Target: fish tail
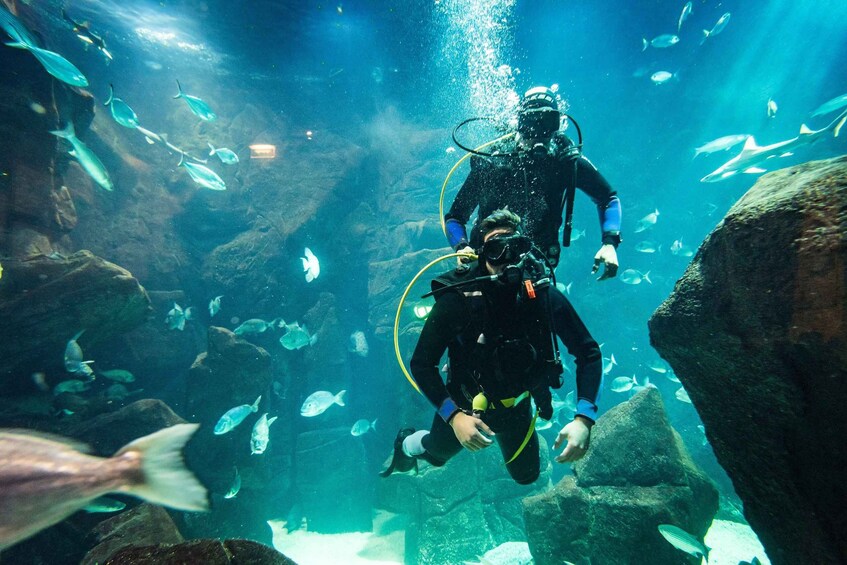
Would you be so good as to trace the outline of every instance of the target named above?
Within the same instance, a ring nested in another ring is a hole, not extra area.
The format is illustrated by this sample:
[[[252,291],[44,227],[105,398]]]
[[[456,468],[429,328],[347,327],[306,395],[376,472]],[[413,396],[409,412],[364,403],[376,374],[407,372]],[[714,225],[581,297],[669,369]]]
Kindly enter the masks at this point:
[[[210,157],[214,155],[216,151],[216,150],[212,143],[208,143],[209,147],[210,147],[210,151],[209,155]]]
[[[376,423],[377,425],[378,418],[371,422],[371,427],[375,432],[376,430]]]
[[[108,99],[104,102],[104,106],[109,106],[109,105],[112,101],[114,97],[114,89],[112,84],[110,84],[110,91]]]
[[[58,137],[67,139],[71,139],[75,138],[75,131],[74,126],[72,121],[68,121],[67,125],[63,129],[50,131],[50,133]]]
[[[183,97],[184,94],[179,81],[177,79],[178,89],[178,94],[173,97],[175,99],[182,97]]]
[[[260,395],[256,400],[251,407],[251,412],[257,412],[258,410],[259,404],[261,400],[262,396]]]
[[[643,279],[647,281],[649,284],[653,284],[649,277],[650,270],[643,275]]]
[[[345,397],[347,391],[346,390],[342,390],[333,399],[335,403],[341,406],[346,406],[345,402],[344,401],[344,395]]]
[[[14,48],[24,49],[28,49],[32,46],[23,41],[13,41],[5,43],[6,46]]]
[[[141,457],[141,470],[143,477],[140,483],[129,486],[125,491],[150,502],[188,511],[203,511],[209,509],[209,498],[208,491],[185,465],[182,453],[182,449],[199,427],[199,424],[178,424],[135,440],[121,449],[114,457],[130,452],[137,452]]]
[[[847,119],[847,110],[845,110],[829,125],[827,129],[833,129],[833,137],[838,137],[842,128],[844,124]]]
[[[275,416],[267,420],[268,426],[269,428],[278,418],[279,417]]]

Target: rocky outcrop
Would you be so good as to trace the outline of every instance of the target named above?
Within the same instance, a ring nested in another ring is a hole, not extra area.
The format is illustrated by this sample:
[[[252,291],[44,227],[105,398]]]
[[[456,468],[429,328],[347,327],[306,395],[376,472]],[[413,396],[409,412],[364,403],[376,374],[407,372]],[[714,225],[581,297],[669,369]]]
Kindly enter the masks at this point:
[[[85,556],[79,565],[97,565],[106,562],[111,555],[129,546],[145,546],[161,544],[178,544],[184,541],[182,536],[167,512],[163,508],[150,504],[144,503],[134,508],[103,521],[93,528],[89,536],[96,545]]]
[[[242,491],[233,499],[222,499],[207,513],[182,516],[181,528],[188,536],[247,537],[270,543],[272,532],[265,521],[279,515],[279,499],[287,493],[289,483],[286,444],[279,442],[285,426],[278,422],[270,430],[271,442],[263,455],[251,455],[250,441],[253,425],[262,414],[268,412],[270,418],[279,414],[271,390],[271,357],[266,350],[250,343],[226,329],[213,326],[208,329],[207,351],[199,355],[189,371],[185,402],[187,418],[202,424],[187,451],[187,459],[203,482],[215,493],[222,496],[230,489],[237,468],[242,482]],[[252,405],[262,395],[257,413],[251,414],[236,428],[223,435],[214,435],[214,427],[223,414],[232,408],[244,404]]]
[[[428,565],[474,561],[485,552],[507,541],[521,541],[525,539],[524,526],[521,514],[521,500],[528,495],[536,494],[549,486],[552,470],[548,454],[550,449],[543,437],[539,437],[541,458],[541,476],[533,485],[523,486],[514,482],[506,470],[500,450],[495,447],[475,453],[461,452],[442,467],[437,468],[419,461],[420,475],[395,474],[380,481],[379,506],[393,512],[410,514],[410,523],[406,530],[405,543],[407,562]]]
[[[658,524],[673,524],[702,539],[718,509],[718,492],[713,482],[695,466],[678,435],[669,425],[660,393],[656,388],[647,388],[625,403],[616,406],[599,418],[592,431],[591,447],[585,457],[573,465],[574,475],[563,478],[553,490],[525,499],[523,505],[527,536],[532,554],[538,565],[559,564],[566,560],[579,564],[600,563],[611,565],[649,562],[658,565],[666,564],[695,563],[665,541],[658,532]]]
[[[187,423],[159,399],[142,399],[111,413],[103,414],[92,419],[67,427],[67,435],[80,440],[91,446],[96,452],[105,456],[110,456],[126,444],[138,438],[177,424]]]
[[[703,420],[710,443],[743,502],[747,520],[756,532],[774,564],[847,562],[847,509],[843,476],[847,461],[847,332],[847,156],[826,161],[811,162],[765,175],[736,203],[703,244],[672,294],[650,319],[651,343],[675,370]]]
[[[144,322],[151,310],[148,295],[131,273],[86,251],[82,251],[66,258],[41,256],[25,260],[3,260],[4,277],[0,281],[0,341],[0,375],[7,393],[19,386],[31,386],[29,376],[35,372],[43,372],[57,381],[65,378],[62,356],[67,342],[79,331],[86,330],[78,341],[84,351],[90,345],[133,328]]]
[[[240,539],[219,540],[199,539],[173,545],[159,545],[139,547],[128,547],[113,554],[103,565],[182,565],[188,563],[200,563],[207,565],[298,565],[293,561],[270,547],[253,541]]]

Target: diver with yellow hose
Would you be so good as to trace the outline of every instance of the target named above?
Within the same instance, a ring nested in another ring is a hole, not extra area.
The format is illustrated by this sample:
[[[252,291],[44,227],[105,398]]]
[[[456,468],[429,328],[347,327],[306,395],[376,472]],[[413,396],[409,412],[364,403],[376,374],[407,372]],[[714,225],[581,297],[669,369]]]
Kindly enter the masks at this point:
[[[430,431],[399,430],[390,463],[381,476],[416,470],[418,457],[440,467],[464,447],[473,452],[498,443],[511,476],[518,484],[531,484],[540,474],[539,448],[529,396],[535,401],[540,417],[549,420],[553,415],[551,389],[562,385],[562,369],[555,336],[559,337],[576,360],[578,414],[560,432],[554,448],[566,441],[568,446],[555,460],[568,463],[583,457],[588,447],[590,431],[597,414],[596,401],[602,379],[602,362],[599,348],[565,296],[551,284],[550,267],[537,258],[530,240],[520,233],[520,217],[507,210],[498,210],[479,223],[483,244],[479,252],[479,261],[437,277],[431,284],[436,301],[424,325],[410,364],[414,382],[436,410]],[[450,360],[446,385],[437,369],[445,349]]]

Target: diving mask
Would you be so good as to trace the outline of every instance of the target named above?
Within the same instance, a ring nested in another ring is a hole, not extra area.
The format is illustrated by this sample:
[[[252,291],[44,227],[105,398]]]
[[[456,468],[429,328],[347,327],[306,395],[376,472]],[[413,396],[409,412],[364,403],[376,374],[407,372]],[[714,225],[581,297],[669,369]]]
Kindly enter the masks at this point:
[[[523,139],[535,141],[547,141],[560,129],[560,114],[557,110],[550,108],[540,108],[538,109],[524,110],[519,114],[517,130]]]
[[[495,236],[485,242],[482,249],[481,256],[491,265],[500,265],[517,263],[520,257],[530,251],[532,245],[529,238],[520,234],[514,234],[506,236]]]

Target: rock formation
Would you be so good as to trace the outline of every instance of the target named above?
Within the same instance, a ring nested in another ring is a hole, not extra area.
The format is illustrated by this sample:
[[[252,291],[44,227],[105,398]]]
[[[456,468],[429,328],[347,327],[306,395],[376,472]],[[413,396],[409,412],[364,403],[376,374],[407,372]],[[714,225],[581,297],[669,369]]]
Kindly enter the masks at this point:
[[[500,450],[495,447],[476,453],[461,452],[442,467],[434,467],[419,460],[420,475],[396,474],[380,482],[379,506],[396,513],[404,513],[410,515],[410,523],[406,530],[405,547],[407,562],[428,565],[474,561],[477,557],[503,543],[525,540],[524,525],[521,516],[521,498],[537,493],[549,486],[552,471],[548,453],[550,449],[543,437],[539,437],[541,458],[541,476],[533,485],[523,486],[514,482],[506,470]]]
[[[151,310],[148,296],[137,280],[125,269],[83,251],[66,258],[39,257],[3,260],[4,275],[0,285],[0,356],[0,376],[7,385],[6,393],[24,386],[32,387],[29,377],[33,372],[45,372],[53,384],[70,376],[64,372],[63,355],[67,341],[82,329],[86,332],[77,340],[84,350],[91,344],[133,328],[144,322]]]
[[[706,240],[671,295],[650,319],[651,343],[673,367],[704,422],[708,438],[744,504],[745,514],[774,564],[805,563],[827,564],[847,562],[847,493],[843,476],[847,461],[847,319],[847,156],[825,161],[807,163],[763,176],[733,207]]]
[[[718,509],[718,492],[712,481],[695,466],[678,435],[669,425],[660,393],[656,388],[647,388],[625,403],[617,405],[599,418],[592,431],[591,446],[585,457],[573,465],[574,475],[565,477],[552,490],[523,500],[527,537],[536,565],[560,564],[565,560],[581,565],[592,563],[619,565],[648,562],[657,565],[696,562],[667,543],[658,532],[658,524],[673,524],[702,539]]]

